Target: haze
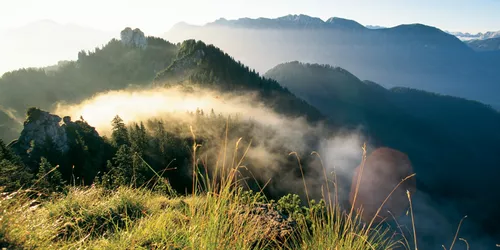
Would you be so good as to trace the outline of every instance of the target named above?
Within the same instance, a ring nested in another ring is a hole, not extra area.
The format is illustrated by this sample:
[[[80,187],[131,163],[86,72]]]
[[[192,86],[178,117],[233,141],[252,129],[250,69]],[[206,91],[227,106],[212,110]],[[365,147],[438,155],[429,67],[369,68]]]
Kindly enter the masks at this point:
[[[487,0],[471,1],[454,1],[448,0],[436,2],[428,0],[394,1],[385,0],[381,1],[328,1],[324,0],[302,1],[294,0],[290,1],[280,0],[271,2],[262,0],[250,1],[237,0],[233,1],[203,1],[199,0],[183,1],[162,1],[158,0],[134,1],[106,1],[88,0],[84,5],[62,0],[37,1],[33,0],[22,0],[18,1],[3,1],[0,13],[0,30],[3,34],[0,40],[0,58],[9,58],[0,62],[0,74],[23,67],[39,67],[56,64],[60,60],[75,60],[79,50],[90,50],[104,44],[126,26],[139,27],[148,35],[160,35],[167,31],[175,24],[182,21],[192,24],[204,24],[220,18],[234,19],[244,17],[256,18],[261,17],[273,18],[290,14],[304,14],[325,19],[335,16],[356,20],[364,25],[377,25],[389,27],[404,23],[422,23],[434,26],[444,30],[468,32],[482,32],[499,29],[500,17],[496,12],[500,7],[500,1]],[[472,14],[475,18],[466,18]]]
[[[30,0],[6,1],[2,4],[2,9],[0,17],[0,28],[12,28],[43,19],[49,19],[63,23],[72,23],[105,30],[114,30],[121,29],[124,25],[140,27],[144,32],[152,34],[159,34],[166,31],[174,24],[181,21],[196,24],[203,24],[222,17],[230,19],[245,17],[268,17],[272,18],[289,14],[304,14],[319,17],[323,19],[335,16],[354,19],[363,24],[379,25],[389,27],[404,23],[422,23],[438,27],[442,29],[472,32],[485,31],[495,29],[500,21],[497,11],[500,7],[500,2],[492,0],[464,1],[445,0],[439,2],[427,0],[394,1],[386,0],[373,1],[363,0],[354,2],[335,0],[331,1],[323,0],[302,1],[294,0],[289,1],[285,0],[271,1],[260,0],[252,1],[236,0],[232,1],[218,0],[211,1],[193,0],[188,1],[154,0],[137,1],[127,0],[119,1],[115,0],[107,1],[89,0],[83,4],[75,4],[71,1],[57,0],[40,1]],[[475,18],[466,18],[473,13]]]

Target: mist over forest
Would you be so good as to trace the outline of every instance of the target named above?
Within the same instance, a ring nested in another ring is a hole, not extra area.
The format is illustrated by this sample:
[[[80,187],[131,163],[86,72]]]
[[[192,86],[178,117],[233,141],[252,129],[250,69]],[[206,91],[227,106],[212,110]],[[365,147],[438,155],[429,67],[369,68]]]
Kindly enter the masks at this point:
[[[146,35],[138,28],[128,27],[116,34],[45,21],[7,34],[16,46],[29,48],[35,36],[48,36],[44,42],[16,57],[17,47],[2,50],[0,56],[14,60],[0,67],[0,72],[7,71],[0,77],[0,189],[2,199],[21,202],[4,203],[0,219],[11,221],[10,226],[0,223],[0,247],[41,248],[54,244],[61,249],[75,240],[82,247],[97,244],[101,247],[131,232],[121,221],[130,220],[133,226],[139,228],[143,220],[167,216],[174,227],[198,226],[188,219],[177,225],[177,218],[196,217],[197,205],[227,191],[223,176],[234,174],[234,189],[256,192],[259,202],[242,202],[253,197],[247,193],[235,195],[235,211],[247,206],[265,207],[280,226],[263,225],[272,237],[229,246],[254,249],[267,244],[271,249],[319,247],[320,243],[298,246],[317,233],[316,212],[330,222],[329,212],[336,216],[328,226],[349,228],[352,213],[359,215],[351,223],[366,229],[366,239],[330,238],[348,249],[364,249],[374,243],[374,249],[418,249],[434,249],[451,245],[455,249],[489,249],[497,244],[500,236],[499,216],[500,194],[496,193],[500,158],[499,67],[500,57],[489,39],[465,42],[437,28],[419,24],[370,29],[352,20],[333,18],[327,20],[301,15],[290,15],[279,18],[220,20],[199,27],[182,23],[176,25],[161,38]],[[79,192],[88,192],[104,201],[95,207],[114,206],[113,196],[134,200],[141,195],[170,200],[153,209],[143,201],[115,208],[119,215],[97,212],[86,219],[75,209],[93,205],[79,196]],[[171,241],[189,249],[190,228],[184,236],[139,237],[140,247],[170,247]],[[16,208],[26,203],[46,228],[30,225],[36,221]],[[17,233],[26,224],[41,234],[27,240]],[[60,212],[59,223],[47,224]],[[373,220],[382,224],[371,231]],[[454,238],[456,231],[467,244]],[[162,211],[173,208],[175,216]],[[80,215],[67,215],[65,208]],[[382,228],[392,233],[378,235]],[[26,196],[11,198],[24,191]],[[353,234],[361,229],[353,225]],[[226,214],[233,216],[233,207]],[[82,202],[72,206],[66,203]]]

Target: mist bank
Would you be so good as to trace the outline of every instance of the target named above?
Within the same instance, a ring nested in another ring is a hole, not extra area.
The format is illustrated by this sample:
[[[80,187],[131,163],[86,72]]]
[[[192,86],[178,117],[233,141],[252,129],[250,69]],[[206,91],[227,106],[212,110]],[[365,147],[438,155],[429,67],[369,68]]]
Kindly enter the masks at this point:
[[[124,90],[101,93],[76,105],[58,104],[54,112],[62,116],[69,115],[76,119],[81,118],[96,128],[100,133],[108,136],[112,135],[111,121],[117,114],[127,123],[133,126],[142,121],[148,130],[154,132],[159,120],[167,132],[184,138],[192,137],[189,126],[200,141],[199,159],[208,159],[207,166],[211,169],[217,162],[224,161],[230,166],[233,160],[235,147],[239,142],[239,148],[235,152],[238,157],[244,155],[245,147],[251,146],[242,163],[255,179],[267,184],[266,193],[277,196],[292,192],[304,195],[303,178],[305,178],[310,197],[317,200],[325,197],[326,191],[323,171],[324,167],[329,179],[333,181],[335,173],[338,182],[331,186],[332,196],[335,189],[339,196],[340,205],[345,209],[349,209],[348,197],[355,168],[359,166],[363,153],[363,142],[370,140],[358,130],[331,130],[324,124],[310,124],[303,118],[291,118],[274,112],[256,98],[255,93],[235,95],[202,88],[172,87],[174,88],[156,88],[141,90]],[[432,247],[447,243],[456,228],[456,224],[463,215],[456,206],[446,200],[437,201],[420,189],[413,196],[415,208],[417,232],[422,236],[421,245]],[[481,229],[466,223],[463,236],[477,245],[483,240],[475,236]],[[298,152],[305,170],[304,177],[297,170],[297,159],[288,155],[292,151]],[[411,219],[402,215],[397,221],[402,225],[411,226]],[[222,155],[221,147],[226,143],[228,150],[225,160]],[[225,142],[225,126],[229,123],[229,139]],[[312,151],[317,151],[321,157],[322,165],[316,155],[310,155]],[[376,146],[368,144],[368,155]],[[432,226],[434,221],[439,221],[440,225],[436,227]],[[378,176],[368,176],[376,180]],[[410,159],[414,159],[415,155],[410,155]],[[490,239],[484,239],[490,244]],[[243,173],[249,174],[245,169]]]
[[[338,165],[337,170],[347,174],[359,164],[362,154],[363,137],[359,131],[345,130],[334,134],[323,121],[312,124],[302,117],[291,118],[275,112],[257,98],[257,93],[248,92],[244,94],[235,95],[198,87],[185,87],[180,86],[168,88],[153,88],[141,90],[124,90],[104,92],[84,101],[79,104],[69,105],[62,103],[57,104],[54,113],[64,117],[68,115],[75,119],[82,119],[95,127],[100,134],[108,136],[112,134],[112,119],[118,115],[127,125],[151,119],[163,119],[167,122],[182,124],[186,129],[192,125],[194,131],[204,137],[220,140],[217,128],[198,126],[193,126],[196,122],[193,114],[204,116],[219,116],[226,117],[230,123],[235,123],[236,131],[241,123],[250,123],[254,125],[245,128],[245,132],[235,136],[244,138],[248,142],[253,139],[255,148],[248,154],[263,157],[257,161],[283,158],[293,151],[299,152],[301,155],[310,154],[313,149],[328,156],[328,160],[325,165],[329,169],[333,169],[334,163]],[[286,149],[277,155],[272,155],[275,148]],[[168,131],[174,133],[180,132]]]
[[[302,177],[295,175],[296,159],[287,155],[292,152],[297,152],[304,160],[304,165],[308,161],[313,150],[325,156],[323,164],[329,174],[336,171],[340,179],[346,179],[343,188],[349,189],[347,181],[352,178],[353,170],[361,161],[363,152],[362,148],[365,138],[358,130],[338,130],[334,133],[327,125],[321,122],[312,124],[302,117],[291,118],[275,112],[262,103],[254,93],[234,95],[201,88],[171,87],[173,88],[156,88],[141,90],[128,90],[112,91],[101,93],[79,104],[69,105],[58,103],[54,113],[62,117],[68,115],[74,119],[81,119],[95,127],[101,135],[111,136],[113,129],[111,122],[117,114],[127,125],[142,122],[148,127],[152,124],[149,120],[159,119],[165,124],[178,124],[174,126],[165,125],[166,132],[186,137],[191,137],[189,126],[193,129],[194,134],[215,148],[209,149],[204,153],[216,154],[224,140],[224,123],[216,125],[211,123],[203,124],[197,116],[211,118],[219,116],[223,121],[227,119],[231,136],[229,145],[230,149],[239,137],[243,139],[240,147],[245,148],[245,143],[252,146],[244,161],[257,167],[267,180],[274,179],[279,172],[287,181],[274,182],[275,188],[303,193]],[[324,181],[318,181],[320,170],[311,168],[306,177],[312,186],[311,192],[317,200],[322,198],[322,186]],[[293,167],[287,171],[285,165]],[[343,190],[344,194],[349,190]]]
[[[185,88],[181,86],[169,88],[160,87],[142,90],[137,89],[112,91],[100,93],[89,99],[85,100],[79,104],[72,105],[57,103],[54,113],[62,115],[66,114],[76,118],[82,117],[88,122],[97,128],[100,133],[108,134],[112,131],[110,122],[117,114],[127,123],[159,117],[168,113],[178,113],[178,119],[183,119],[186,112],[195,112],[198,108],[208,112],[212,109],[225,115],[239,115],[249,119],[254,119],[262,124],[277,127],[287,124],[290,129],[307,131],[311,129],[303,119],[299,118],[292,120],[271,110],[258,100],[256,93],[249,92],[245,95],[234,95],[201,88],[191,87]]]

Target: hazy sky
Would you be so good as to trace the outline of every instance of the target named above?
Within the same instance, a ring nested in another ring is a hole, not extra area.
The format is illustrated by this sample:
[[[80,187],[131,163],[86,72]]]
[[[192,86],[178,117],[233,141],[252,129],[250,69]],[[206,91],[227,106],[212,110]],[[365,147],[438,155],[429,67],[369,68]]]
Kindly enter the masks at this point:
[[[120,30],[126,26],[138,27],[150,34],[160,34],[168,30],[173,24],[182,21],[194,24],[203,24],[221,17],[232,19],[242,17],[276,17],[288,14],[305,14],[319,17],[324,20],[333,16],[354,19],[363,24],[390,26],[405,23],[422,23],[438,27],[445,30],[475,32],[493,30],[500,30],[500,0],[343,0],[229,0],[88,0],[84,1],[64,0],[0,0],[0,29],[16,27],[42,19],[49,19],[62,23],[74,23],[103,30]]]

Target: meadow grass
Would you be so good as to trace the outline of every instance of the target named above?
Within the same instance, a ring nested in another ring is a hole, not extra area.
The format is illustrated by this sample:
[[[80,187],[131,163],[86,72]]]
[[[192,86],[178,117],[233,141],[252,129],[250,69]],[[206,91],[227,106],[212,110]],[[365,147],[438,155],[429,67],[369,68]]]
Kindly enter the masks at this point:
[[[244,147],[242,155],[238,157],[240,139],[234,147],[232,159],[229,164],[225,160],[217,161],[212,167],[213,173],[209,176],[207,171],[199,171],[200,167],[207,168],[206,163],[200,164],[196,154],[199,145],[195,143],[192,147],[193,175],[193,192],[188,195],[168,195],[145,188],[122,187],[115,190],[106,190],[100,186],[85,187],[72,185],[65,194],[55,194],[48,199],[39,198],[34,191],[24,190],[2,195],[0,203],[0,246],[10,249],[215,249],[321,249],[344,250],[389,249],[418,249],[416,240],[407,240],[402,233],[398,234],[382,223],[363,222],[360,215],[363,211],[342,211],[337,202],[336,177],[331,180],[324,170],[324,179],[326,190],[324,207],[320,212],[310,209],[294,218],[293,231],[284,238],[269,232],[269,222],[253,213],[254,208],[269,202],[263,196],[262,192],[249,193],[240,188],[245,179],[237,178],[241,163],[251,146]],[[228,152],[226,143],[220,151],[221,159],[226,159]],[[330,183],[334,188],[334,193],[330,194]],[[313,202],[307,199],[309,206],[313,207]],[[301,169],[299,156],[295,154]],[[363,163],[366,158],[366,152],[363,157]]]

